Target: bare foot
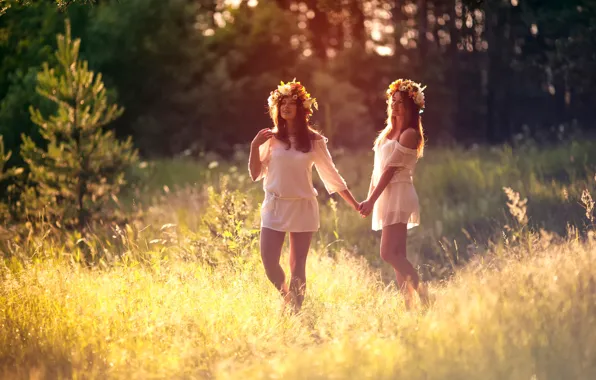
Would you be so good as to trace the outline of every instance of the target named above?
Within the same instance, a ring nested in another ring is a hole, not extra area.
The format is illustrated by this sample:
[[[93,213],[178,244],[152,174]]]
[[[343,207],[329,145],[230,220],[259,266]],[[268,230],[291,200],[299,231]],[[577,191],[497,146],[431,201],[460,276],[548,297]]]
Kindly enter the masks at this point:
[[[418,293],[420,300],[421,303],[424,308],[428,308],[429,307],[431,302],[428,290],[427,284],[420,282],[418,288]]]
[[[283,301],[283,306],[284,312],[288,312],[291,314],[296,314],[299,310],[298,311],[296,296],[293,291],[285,289],[280,293],[282,293]]]
[[[406,309],[409,311],[415,309],[415,291],[411,284],[409,283],[408,282],[404,289],[402,289],[402,295],[403,293]]]

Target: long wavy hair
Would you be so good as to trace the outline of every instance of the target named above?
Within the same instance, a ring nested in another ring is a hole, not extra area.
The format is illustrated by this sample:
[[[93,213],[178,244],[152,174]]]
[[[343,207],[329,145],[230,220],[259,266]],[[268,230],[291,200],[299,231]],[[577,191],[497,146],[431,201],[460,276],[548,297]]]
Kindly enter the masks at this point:
[[[306,153],[312,150],[312,141],[316,135],[321,134],[310,125],[310,118],[304,107],[300,98],[296,100],[296,115],[295,119],[296,125],[296,150]],[[288,96],[281,96],[275,104],[269,107],[269,113],[274,125],[273,131],[276,138],[281,141],[287,144],[287,149],[291,149],[292,145],[290,139],[286,121],[280,116],[279,108],[281,103],[284,98],[291,98]]]
[[[417,158],[423,157],[423,153],[425,144],[425,139],[420,108],[415,103],[413,99],[405,92],[400,91],[406,111],[406,122],[404,123],[400,134],[405,130],[409,128],[412,128],[417,131],[418,136],[417,149]],[[379,133],[374,145],[377,146],[394,131],[394,121],[391,98],[388,98],[386,127]]]

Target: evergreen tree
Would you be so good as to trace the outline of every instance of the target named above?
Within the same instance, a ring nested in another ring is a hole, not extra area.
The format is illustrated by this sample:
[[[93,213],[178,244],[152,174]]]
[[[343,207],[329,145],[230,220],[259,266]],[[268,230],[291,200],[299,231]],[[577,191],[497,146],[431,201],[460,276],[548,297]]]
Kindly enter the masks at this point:
[[[40,127],[40,133],[45,141],[46,148],[38,147],[31,138],[23,135],[21,155],[29,167],[29,179],[32,186],[22,195],[29,215],[42,211],[48,220],[81,229],[94,219],[109,217],[109,201],[114,198],[125,184],[125,170],[139,158],[137,152],[133,147],[132,140],[118,141],[112,132],[102,129],[123,114],[123,109],[108,99],[101,75],[89,70],[87,62],[79,59],[80,39],[71,40],[70,23],[66,20],[66,35],[57,35],[58,48],[55,54],[58,63],[56,68],[50,68],[46,62],[37,77],[37,92],[55,104],[56,110],[53,115],[46,116],[38,109],[30,108],[32,121]]]
[[[0,182],[12,177],[21,174],[24,169],[15,167],[5,170],[5,167],[11,156],[13,152],[9,151],[5,154],[5,149],[4,140],[2,135],[0,135]]]
[[[6,169],[7,164],[12,154],[11,150],[5,153],[5,149],[4,140],[2,135],[0,135],[0,184],[4,186],[4,181],[12,177],[16,177],[23,173],[23,168],[14,167]],[[9,213],[10,209],[8,205],[4,202],[0,202],[0,226],[6,222],[9,218]]]

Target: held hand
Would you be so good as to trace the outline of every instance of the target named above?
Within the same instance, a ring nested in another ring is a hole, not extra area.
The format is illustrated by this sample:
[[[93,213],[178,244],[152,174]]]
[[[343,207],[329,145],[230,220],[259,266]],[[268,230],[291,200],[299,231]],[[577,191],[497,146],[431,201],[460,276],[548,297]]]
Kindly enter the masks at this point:
[[[361,203],[362,202],[357,202],[356,200],[356,204],[353,205],[354,210],[358,212],[360,211]]]
[[[273,136],[273,133],[270,128],[266,128],[259,131],[253,140],[251,144],[256,147],[258,147],[264,143],[268,140]]]
[[[366,200],[360,204],[359,211],[362,217],[367,217],[372,211],[375,203],[370,200]]]

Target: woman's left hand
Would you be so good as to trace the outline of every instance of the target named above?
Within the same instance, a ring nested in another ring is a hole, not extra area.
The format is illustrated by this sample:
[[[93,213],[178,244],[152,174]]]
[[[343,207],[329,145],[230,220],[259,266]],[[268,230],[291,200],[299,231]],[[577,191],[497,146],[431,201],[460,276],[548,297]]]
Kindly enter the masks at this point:
[[[359,209],[359,211],[362,217],[367,217],[372,211],[374,206],[374,202],[372,200],[368,199],[367,200],[361,203]]]

